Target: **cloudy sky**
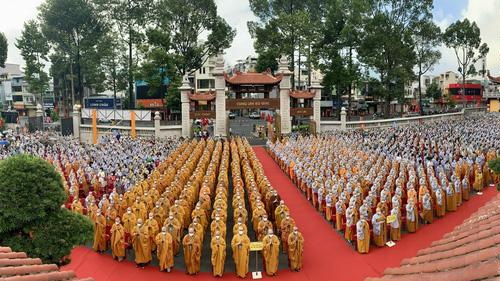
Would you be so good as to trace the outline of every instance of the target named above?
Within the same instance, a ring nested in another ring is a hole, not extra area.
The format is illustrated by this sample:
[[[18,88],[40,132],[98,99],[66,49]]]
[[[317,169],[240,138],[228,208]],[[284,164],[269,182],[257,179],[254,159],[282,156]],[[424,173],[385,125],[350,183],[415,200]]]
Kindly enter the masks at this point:
[[[449,24],[458,19],[465,17],[477,22],[481,30],[482,39],[490,46],[490,52],[487,59],[488,68],[492,70],[492,74],[500,75],[500,39],[500,0],[435,0],[434,18],[437,24],[444,30]],[[253,49],[253,43],[247,29],[247,21],[255,19],[249,7],[248,0],[216,0],[220,15],[227,20],[229,24],[237,29],[236,37],[231,48],[226,51],[226,62],[232,64],[238,59],[242,59],[255,53]],[[38,7],[44,0],[0,0],[0,31],[5,33],[9,42],[9,50],[7,62],[24,64],[18,49],[14,46],[15,38],[19,37],[25,21],[36,17]],[[457,65],[455,56],[452,50],[442,47],[441,49],[443,57],[439,64],[434,68],[433,73],[439,73],[449,70],[456,71]]]

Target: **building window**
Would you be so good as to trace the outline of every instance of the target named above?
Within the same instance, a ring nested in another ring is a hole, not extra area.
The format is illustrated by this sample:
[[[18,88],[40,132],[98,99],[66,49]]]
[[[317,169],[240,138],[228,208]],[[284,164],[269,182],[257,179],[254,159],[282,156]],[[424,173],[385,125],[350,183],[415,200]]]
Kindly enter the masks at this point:
[[[12,92],[22,92],[22,86],[12,86]]]
[[[200,89],[214,89],[215,87],[215,79],[198,79],[197,82],[197,88]]]
[[[202,69],[203,69],[203,74],[206,74],[206,70],[204,66]]]

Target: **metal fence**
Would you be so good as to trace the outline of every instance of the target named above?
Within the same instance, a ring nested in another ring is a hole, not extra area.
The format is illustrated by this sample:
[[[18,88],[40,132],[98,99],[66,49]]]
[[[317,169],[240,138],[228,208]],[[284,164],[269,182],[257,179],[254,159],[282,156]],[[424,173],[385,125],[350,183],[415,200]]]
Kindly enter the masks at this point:
[[[30,133],[43,130],[43,121],[42,117],[29,117],[28,120],[28,128]]]
[[[73,118],[69,117],[70,118],[62,118],[60,119],[61,129],[61,134],[64,136],[68,136],[73,135]]]

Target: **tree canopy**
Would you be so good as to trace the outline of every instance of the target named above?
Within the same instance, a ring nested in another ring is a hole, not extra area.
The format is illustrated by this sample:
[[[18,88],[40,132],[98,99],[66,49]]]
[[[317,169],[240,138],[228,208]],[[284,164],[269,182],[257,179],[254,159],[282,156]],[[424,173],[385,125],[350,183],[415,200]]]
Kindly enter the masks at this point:
[[[5,63],[7,58],[8,50],[8,44],[7,39],[3,33],[1,31],[0,33],[0,67],[5,67]]]
[[[475,63],[484,58],[489,52],[489,48],[486,43],[481,44],[481,36],[479,28],[475,22],[471,22],[467,19],[456,21],[449,26],[444,33],[443,39],[446,46],[453,49],[457,58],[458,70],[462,77],[462,96],[465,95],[465,86],[466,78],[471,75],[475,75],[477,71],[475,67]],[[465,99],[463,99],[463,100],[465,104]]]
[[[29,20],[24,25],[21,37],[16,41],[16,46],[21,52],[21,54],[26,64],[24,70],[25,74],[25,78],[28,83],[30,92],[38,94],[43,94],[48,87],[49,78],[48,74],[44,71],[45,66],[48,59],[47,55],[48,55],[50,48],[47,42],[47,40],[41,32],[39,23],[34,20]]]
[[[47,162],[37,157],[26,155],[19,155],[0,161],[0,204],[2,208],[0,215],[0,244],[11,247],[16,251],[25,251],[31,256],[41,258],[44,262],[59,263],[62,257],[68,255],[74,246],[84,243],[92,238],[92,224],[87,218],[60,208],[67,198],[62,183],[60,174]]]

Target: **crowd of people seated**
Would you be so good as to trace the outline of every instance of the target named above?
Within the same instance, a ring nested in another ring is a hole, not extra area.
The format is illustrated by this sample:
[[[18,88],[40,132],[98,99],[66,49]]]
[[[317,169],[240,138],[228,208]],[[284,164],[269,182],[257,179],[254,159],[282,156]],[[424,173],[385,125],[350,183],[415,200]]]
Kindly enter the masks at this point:
[[[369,253],[371,243],[378,247],[384,247],[388,241],[400,241],[402,232],[412,233],[418,231],[419,224],[431,224],[434,219],[444,217],[446,213],[456,211],[465,201],[469,200],[471,193],[480,192],[491,184],[499,182],[499,177],[491,171],[487,162],[496,158],[500,147],[500,116],[492,114],[450,120],[367,131],[335,131],[316,136],[297,136],[274,143],[268,143],[269,152],[317,210],[341,232],[346,240],[354,244],[359,253]]]
[[[71,199],[77,197],[83,200],[90,190],[98,199],[103,195],[108,194],[114,189],[121,194],[139,180],[141,174],[149,173],[156,166],[183,141],[178,138],[166,138],[162,139],[146,138],[133,139],[129,137],[123,137],[118,140],[113,136],[104,136],[99,144],[93,145],[81,143],[71,137],[64,137],[57,133],[37,132],[30,134],[13,134],[8,136],[9,146],[0,147],[0,160],[16,154],[24,153],[40,157],[53,164],[65,179],[64,183],[67,194]]]

